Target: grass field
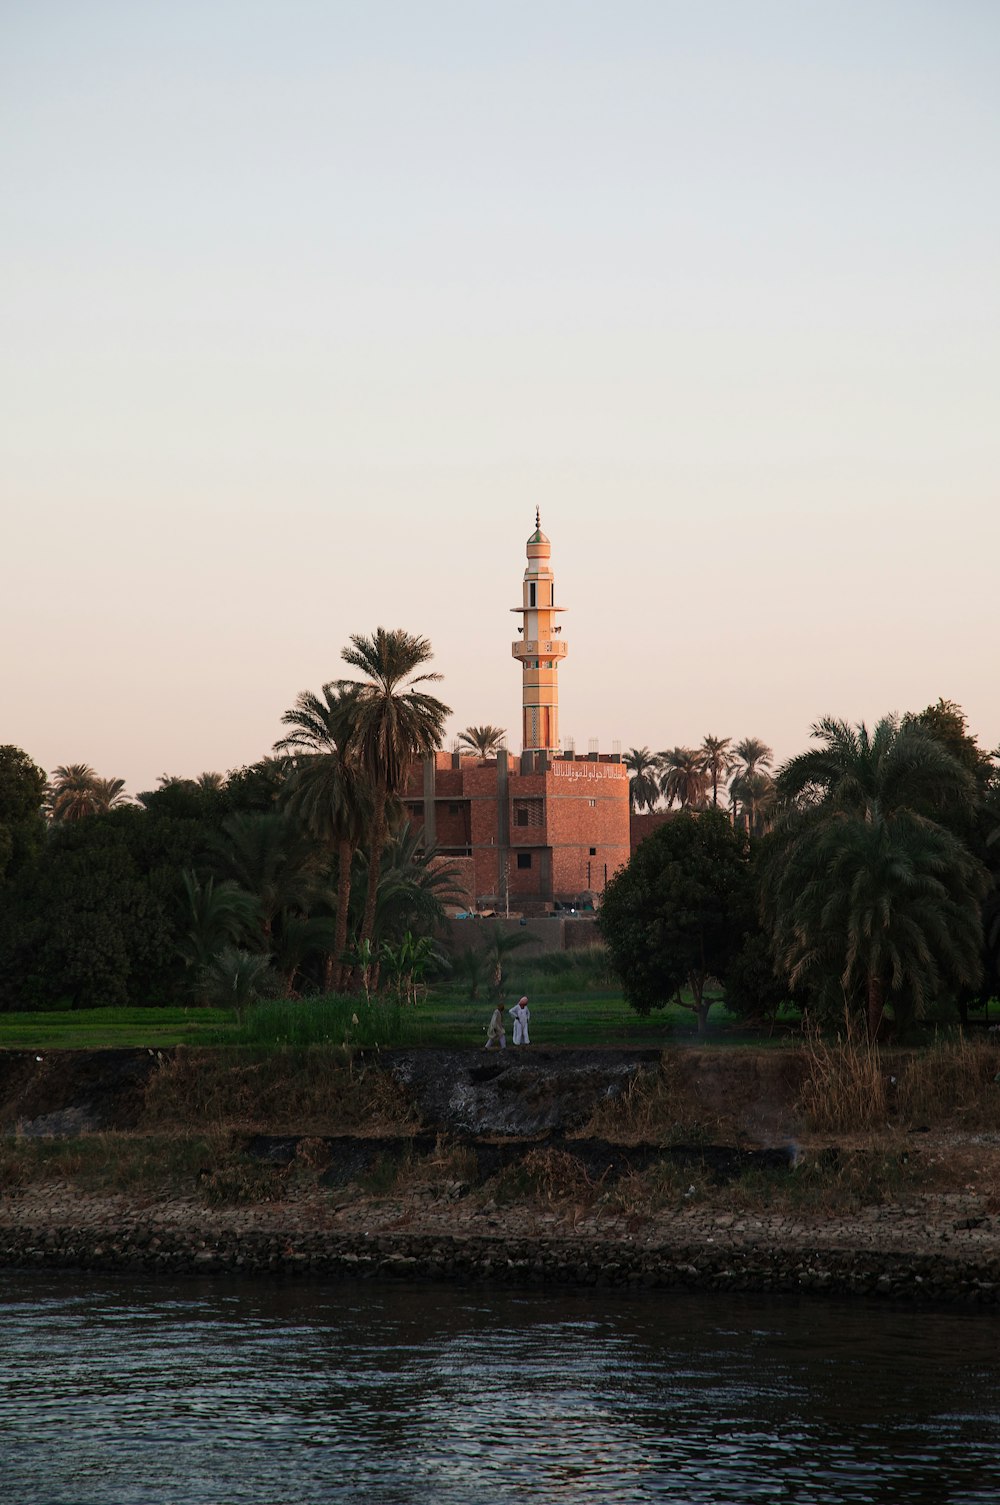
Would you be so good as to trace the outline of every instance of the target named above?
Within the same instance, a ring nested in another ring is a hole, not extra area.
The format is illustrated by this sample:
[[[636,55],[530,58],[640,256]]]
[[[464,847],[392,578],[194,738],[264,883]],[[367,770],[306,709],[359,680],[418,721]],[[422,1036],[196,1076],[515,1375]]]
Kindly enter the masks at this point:
[[[162,1008],[111,1008],[69,1011],[0,1013],[0,1048],[41,1050],[45,1048],[90,1049],[134,1047],[158,1048],[182,1043],[203,1044],[215,1033],[235,1025],[234,1017],[227,1011],[199,1008],[166,1007]]]
[[[470,1001],[453,991],[433,994],[409,1008],[379,999],[368,1009],[362,996],[265,1002],[250,1011],[242,1023],[229,1011],[194,1007],[118,1008],[36,1013],[0,1013],[0,1048],[41,1050],[45,1048],[86,1049],[204,1045],[307,1046],[316,1042],[368,1046],[417,1045],[459,1048],[483,1046],[493,1003],[488,997]],[[659,1046],[696,1039],[693,1014],[674,1005],[643,1019],[628,1006],[620,994],[608,988],[574,995],[531,993],[531,1040],[534,1045],[627,1046]],[[716,1002],[710,1017],[705,1045],[766,1045],[767,1034],[745,1029]],[[786,1036],[780,1028],[773,1033],[776,1045]]]

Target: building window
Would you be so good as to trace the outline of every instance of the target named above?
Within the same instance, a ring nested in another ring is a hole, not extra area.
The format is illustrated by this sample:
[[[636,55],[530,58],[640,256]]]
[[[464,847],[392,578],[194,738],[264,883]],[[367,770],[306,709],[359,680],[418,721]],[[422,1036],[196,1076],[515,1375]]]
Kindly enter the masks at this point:
[[[532,866],[532,854],[529,852],[519,852],[517,855],[517,867],[519,870],[530,869]]]
[[[460,805],[456,802],[449,802],[448,809],[448,813],[453,816],[460,813]]]
[[[536,608],[536,585],[533,581],[528,587],[529,599],[528,603],[530,608]]]
[[[526,827],[529,822],[529,816],[527,808],[521,808],[516,811],[516,825]]]
[[[588,802],[589,807],[596,808],[596,803],[597,803],[596,799],[589,799]]]
[[[589,847],[589,854],[591,857],[596,856],[597,849],[594,847]]]

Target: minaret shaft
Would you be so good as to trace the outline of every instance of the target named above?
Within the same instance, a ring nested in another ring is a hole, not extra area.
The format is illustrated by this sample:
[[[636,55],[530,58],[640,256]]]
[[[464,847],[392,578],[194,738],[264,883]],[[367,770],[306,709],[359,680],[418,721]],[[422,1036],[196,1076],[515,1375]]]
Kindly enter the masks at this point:
[[[527,543],[527,567],[524,573],[522,606],[511,609],[522,616],[522,636],[512,644],[512,654],[522,665],[522,745],[525,750],[557,751],[559,747],[558,704],[558,662],[567,654],[567,644],[562,641],[555,618],[564,608],[555,605],[554,577],[550,565],[551,545],[540,529],[540,517],[536,510],[536,530]]]

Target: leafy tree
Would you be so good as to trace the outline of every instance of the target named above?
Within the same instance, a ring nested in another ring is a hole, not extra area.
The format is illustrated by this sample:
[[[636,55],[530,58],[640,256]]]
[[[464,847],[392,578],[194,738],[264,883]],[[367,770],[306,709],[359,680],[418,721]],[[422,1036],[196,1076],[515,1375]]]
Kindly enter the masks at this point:
[[[42,811],[47,781],[44,771],[36,765],[26,753],[14,745],[0,745],[0,884],[6,875],[13,875],[41,846],[44,834]]]
[[[6,1007],[43,1007],[61,1003],[80,1008],[148,1001],[157,990],[171,988],[175,973],[176,933],[164,870],[142,850],[141,813],[128,808],[55,828],[48,843],[19,874],[16,885],[9,885],[0,917],[0,994]]]
[[[669,807],[676,799],[682,809],[688,808],[695,809],[703,805],[707,786],[707,778],[701,754],[694,750],[680,746],[657,754],[657,762],[662,774],[661,789]]]
[[[497,752],[505,744],[506,736],[505,729],[488,724],[480,726],[469,726],[459,733],[458,741],[461,746],[476,752],[484,762]]]
[[[608,947],[611,964],[622,983],[627,1002],[642,1015],[664,1005],[686,984],[690,989],[699,1033],[704,1033],[710,1005],[705,989],[710,977],[723,982],[752,922],[753,887],[745,835],[734,830],[723,813],[710,810],[700,814],[684,813],[652,834],[638,847],[627,866],[614,875],[606,886],[599,922]]]
[[[766,932],[758,927],[747,932],[743,945],[733,958],[726,975],[725,1000],[727,1009],[749,1023],[773,1023],[778,1011],[791,995],[788,979],[776,969],[771,942]]]
[[[703,772],[711,784],[713,809],[718,807],[718,788],[727,778],[732,765],[731,738],[719,738],[709,734],[704,740],[699,750]]]
[[[341,656],[346,663],[360,670],[365,677],[362,681],[341,681],[338,689],[353,689],[352,729],[348,747],[351,757],[356,757],[373,790],[373,810],[370,833],[368,883],[360,942],[373,940],[381,855],[387,832],[387,804],[401,790],[410,763],[417,757],[428,755],[439,746],[449,708],[418,686],[442,677],[434,672],[416,672],[433,657],[428,639],[400,630],[389,630],[379,627],[372,638],[354,634]]]
[[[629,791],[631,808],[637,811],[652,811],[658,801],[660,790],[657,776],[658,758],[645,746],[641,748],[632,748],[625,754],[624,762],[630,773]]]

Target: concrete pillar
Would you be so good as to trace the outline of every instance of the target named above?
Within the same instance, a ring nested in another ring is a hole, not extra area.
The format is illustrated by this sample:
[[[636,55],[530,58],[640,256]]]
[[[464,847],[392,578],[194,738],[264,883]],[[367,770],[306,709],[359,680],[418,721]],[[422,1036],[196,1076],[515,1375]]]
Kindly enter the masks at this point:
[[[502,898],[507,895],[509,878],[508,873],[510,835],[509,830],[509,755],[507,749],[500,749],[497,754],[496,809],[497,851],[497,893]]]
[[[423,808],[425,849],[436,844],[436,817],[435,804],[436,782],[436,768],[434,754],[430,754],[423,759]]]

